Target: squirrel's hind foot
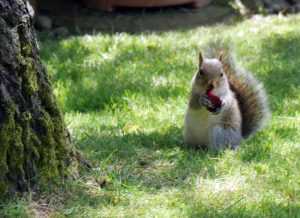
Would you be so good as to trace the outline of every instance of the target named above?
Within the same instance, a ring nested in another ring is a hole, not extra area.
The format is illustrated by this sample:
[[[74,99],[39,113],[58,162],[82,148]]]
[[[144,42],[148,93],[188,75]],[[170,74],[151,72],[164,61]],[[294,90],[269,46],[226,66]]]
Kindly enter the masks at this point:
[[[243,139],[241,133],[242,132],[238,129],[235,129],[231,127],[229,127],[222,125],[214,125],[209,131],[209,138],[210,144],[209,146],[217,149],[221,149],[226,147],[230,147],[234,149],[241,143]]]

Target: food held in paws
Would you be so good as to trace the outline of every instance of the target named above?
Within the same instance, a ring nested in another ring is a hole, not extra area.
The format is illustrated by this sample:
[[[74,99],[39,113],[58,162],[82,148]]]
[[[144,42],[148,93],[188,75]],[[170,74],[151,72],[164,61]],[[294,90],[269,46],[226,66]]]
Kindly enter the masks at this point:
[[[205,95],[202,96],[201,101],[204,106],[211,112],[215,113],[215,114],[219,113],[222,106],[222,100],[217,96],[212,93],[210,89],[209,91],[206,92]]]

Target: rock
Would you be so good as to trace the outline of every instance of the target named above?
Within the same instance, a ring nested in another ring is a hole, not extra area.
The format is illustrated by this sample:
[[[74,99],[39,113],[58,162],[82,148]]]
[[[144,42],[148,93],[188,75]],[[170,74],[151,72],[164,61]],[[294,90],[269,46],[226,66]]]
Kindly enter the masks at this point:
[[[37,16],[36,17],[35,24],[37,28],[44,30],[45,29],[50,29],[52,26],[52,21],[49,17],[41,15]]]
[[[282,9],[280,4],[274,3],[273,5],[272,3],[271,10],[273,13],[277,13],[281,11]]]
[[[268,5],[272,4],[274,2],[271,0],[264,0],[264,4],[265,6]]]
[[[265,14],[276,14],[281,13],[282,15],[297,13],[300,11],[300,4],[299,0],[262,0],[264,11]]]
[[[58,38],[65,37],[69,35],[70,34],[69,30],[65,27],[59,27],[53,30],[53,35]]]

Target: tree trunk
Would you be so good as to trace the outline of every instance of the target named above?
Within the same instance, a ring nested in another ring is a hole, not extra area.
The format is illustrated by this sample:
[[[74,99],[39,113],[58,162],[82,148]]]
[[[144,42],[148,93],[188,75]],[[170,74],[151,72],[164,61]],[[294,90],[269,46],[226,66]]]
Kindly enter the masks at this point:
[[[54,97],[46,71],[41,62],[35,38],[35,34],[32,17],[29,15],[25,0],[0,0],[0,199],[15,192],[27,190],[28,188],[35,187],[41,182],[53,182],[65,177],[68,173],[71,164],[75,163],[73,159],[75,153],[73,149],[67,129],[64,123],[62,114]]]

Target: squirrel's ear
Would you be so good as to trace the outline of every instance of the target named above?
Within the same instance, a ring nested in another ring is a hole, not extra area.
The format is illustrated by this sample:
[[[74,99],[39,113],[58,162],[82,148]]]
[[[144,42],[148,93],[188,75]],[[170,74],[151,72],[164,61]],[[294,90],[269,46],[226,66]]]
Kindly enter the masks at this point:
[[[204,59],[202,54],[203,53],[199,52],[199,66],[201,66]]]
[[[219,61],[221,61],[222,63],[222,61],[224,57],[224,56],[223,52],[220,52],[219,57]]]

